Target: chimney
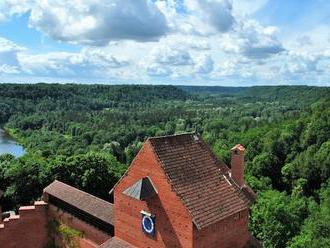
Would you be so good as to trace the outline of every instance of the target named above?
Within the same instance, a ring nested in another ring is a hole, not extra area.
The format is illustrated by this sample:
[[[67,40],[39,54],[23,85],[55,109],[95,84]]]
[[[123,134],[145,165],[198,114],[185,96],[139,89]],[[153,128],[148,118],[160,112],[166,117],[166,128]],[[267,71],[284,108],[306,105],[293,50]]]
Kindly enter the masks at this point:
[[[242,186],[245,184],[244,177],[244,154],[245,148],[240,144],[236,144],[231,150],[231,176],[234,181],[240,186]]]

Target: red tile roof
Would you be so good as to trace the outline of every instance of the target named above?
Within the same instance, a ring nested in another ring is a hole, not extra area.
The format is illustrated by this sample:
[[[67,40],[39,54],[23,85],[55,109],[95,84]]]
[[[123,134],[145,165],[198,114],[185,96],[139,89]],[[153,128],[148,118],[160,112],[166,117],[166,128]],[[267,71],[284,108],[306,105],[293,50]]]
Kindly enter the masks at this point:
[[[125,241],[121,239],[116,237],[112,237],[112,238],[108,240],[100,246],[98,247],[101,248],[133,248],[136,246],[133,246]]]
[[[149,140],[172,187],[190,213],[194,223],[198,229],[202,229],[244,209],[248,208],[253,198],[248,190],[243,190],[231,179],[229,168],[222,162],[217,159],[206,143],[202,141],[198,135],[189,133],[187,134],[178,135],[154,138],[150,138]]]
[[[113,225],[113,204],[75,188],[59,181],[55,180],[54,182],[49,185],[44,189],[44,193],[48,194],[61,200],[72,206],[77,208],[105,222]]]

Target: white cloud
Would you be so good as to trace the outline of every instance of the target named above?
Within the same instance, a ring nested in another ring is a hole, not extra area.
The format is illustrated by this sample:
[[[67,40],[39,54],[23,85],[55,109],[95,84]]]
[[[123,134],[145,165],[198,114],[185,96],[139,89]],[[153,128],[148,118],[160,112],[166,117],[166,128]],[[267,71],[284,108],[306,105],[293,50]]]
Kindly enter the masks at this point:
[[[213,71],[214,62],[211,56],[209,55],[203,55],[197,59],[195,67],[195,71],[198,73],[203,74],[207,74]]]
[[[96,65],[95,66],[107,68],[118,68],[123,67],[128,65],[129,63],[127,60],[115,57],[114,55],[107,53],[104,50],[95,48],[91,48],[87,49],[83,49],[81,53],[74,56],[69,61],[73,64]]]
[[[268,1],[269,0],[234,0],[233,3],[233,8],[235,13],[242,15],[251,15],[258,11],[259,10],[264,6],[265,6]]]
[[[14,43],[6,39],[0,37],[0,74],[7,73],[5,74],[19,73],[20,67],[17,57],[17,55],[19,52],[24,50],[24,48],[20,47]]]
[[[187,33],[196,34],[205,36],[214,35],[218,33],[224,33],[230,31],[233,27],[235,23],[235,17],[233,16],[232,5],[232,1],[228,0],[184,0],[184,8],[186,9],[187,15],[186,15],[182,25],[180,31],[183,31]]]
[[[174,47],[166,46],[161,46],[154,48],[151,53],[151,58],[154,63],[173,66],[184,66],[193,64],[193,61],[189,52],[185,50],[179,49]]]
[[[227,0],[220,0],[222,1],[213,0],[211,1],[199,0],[199,6],[202,10],[203,11],[203,15],[206,16],[206,17],[210,24],[214,26],[217,31],[222,32],[226,32],[230,30],[233,26],[235,22],[235,18],[233,17],[232,10],[232,5],[231,1]]]
[[[147,72],[149,76],[161,77],[165,77],[171,75],[172,73],[171,69],[165,66],[161,66],[157,64],[152,64],[147,67]]]
[[[36,2],[36,0],[1,0],[0,5],[0,22],[8,19],[12,16],[15,15],[20,15],[25,13],[32,9]]]
[[[6,20],[6,16],[4,15],[5,14],[0,12],[0,23]]]
[[[197,50],[211,50],[210,45],[207,41],[203,40],[199,40],[195,38],[195,39],[189,41],[189,42],[186,44],[190,46],[190,48]]]
[[[291,50],[302,53],[303,52],[317,53],[321,53],[330,48],[330,27],[325,25],[319,25],[307,31],[292,34],[290,38],[286,39],[284,39],[284,44]]]
[[[80,1],[82,0],[43,0],[36,3],[31,10],[30,22],[30,26],[46,34],[56,40],[81,44],[98,45],[104,45],[113,40],[130,39],[140,41],[145,41],[156,40],[167,33],[167,25],[165,16],[159,10],[155,4],[149,0],[114,0],[110,1],[96,0]]]
[[[18,58],[23,71],[31,75],[47,76],[72,77],[78,77],[85,76],[95,78],[105,78],[115,75],[117,69],[125,67],[129,65],[129,62],[123,59],[110,54],[106,54],[99,49],[90,48],[88,49],[83,49],[80,53],[57,52],[33,55],[34,54],[20,54]]]
[[[225,52],[236,53],[242,54],[244,56],[253,59],[264,59],[282,52],[285,50],[280,42],[275,35],[277,31],[275,27],[264,27],[255,21],[247,20],[243,20],[237,28],[236,32],[232,32],[224,35],[221,45]]]
[[[325,25],[294,35],[289,39],[282,39],[281,31],[278,27],[261,25],[258,21],[251,19],[253,14],[266,4],[268,0],[184,0],[180,1],[172,0],[71,0],[2,0],[0,4],[0,21],[10,17],[27,13],[31,27],[52,38],[67,43],[79,44],[79,52],[64,52],[60,49],[45,53],[24,49],[5,39],[0,40],[0,72],[1,76],[10,74],[27,75],[35,78],[76,79],[91,79],[120,81],[124,80],[137,82],[200,83],[229,85],[233,83],[245,84],[314,83],[330,81],[330,51],[329,28]]]

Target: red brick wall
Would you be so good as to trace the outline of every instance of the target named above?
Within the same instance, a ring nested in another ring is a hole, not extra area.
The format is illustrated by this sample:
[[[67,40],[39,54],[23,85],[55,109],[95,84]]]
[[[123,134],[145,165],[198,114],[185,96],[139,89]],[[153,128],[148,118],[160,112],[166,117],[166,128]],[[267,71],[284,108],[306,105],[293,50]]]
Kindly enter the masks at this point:
[[[189,213],[183,205],[180,200],[172,190],[163,171],[158,163],[151,146],[147,141],[133,162],[127,174],[115,188],[114,192],[115,212],[115,236],[120,238],[138,247],[192,247],[193,233],[193,225]],[[159,195],[146,202],[140,201],[124,195],[122,192],[138,180],[149,175]],[[153,239],[143,233],[141,229],[141,210],[144,210],[155,215],[155,227],[156,233]]]
[[[37,202],[34,206],[22,207],[19,210],[19,216],[5,220],[4,227],[0,227],[0,247],[13,248],[17,248],[21,247],[28,248],[41,248],[45,247],[47,240],[47,226],[46,207],[45,203],[41,202]]]
[[[107,234],[91,225],[81,220],[76,218],[70,214],[62,211],[62,210],[51,204],[49,204],[48,211],[48,218],[49,220],[54,219],[72,228],[80,231],[84,233],[84,237],[78,240],[79,243],[81,248],[90,248],[97,247],[103,243],[111,237]],[[59,238],[56,242],[60,242]]]
[[[194,226],[194,247],[203,248],[239,248],[243,247],[249,239],[248,224],[248,209],[242,211],[238,214],[231,216],[221,221],[202,230],[198,230]]]

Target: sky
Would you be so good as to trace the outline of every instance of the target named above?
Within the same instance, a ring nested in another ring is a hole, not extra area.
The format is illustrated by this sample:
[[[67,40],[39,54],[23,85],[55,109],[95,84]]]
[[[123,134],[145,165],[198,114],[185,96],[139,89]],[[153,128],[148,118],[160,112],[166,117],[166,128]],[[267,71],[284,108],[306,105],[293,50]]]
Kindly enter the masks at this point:
[[[35,83],[39,82],[62,83],[141,84],[219,85],[225,86],[276,85],[299,85],[330,86],[330,0],[324,0],[93,0],[0,0],[0,82],[11,83]]]

